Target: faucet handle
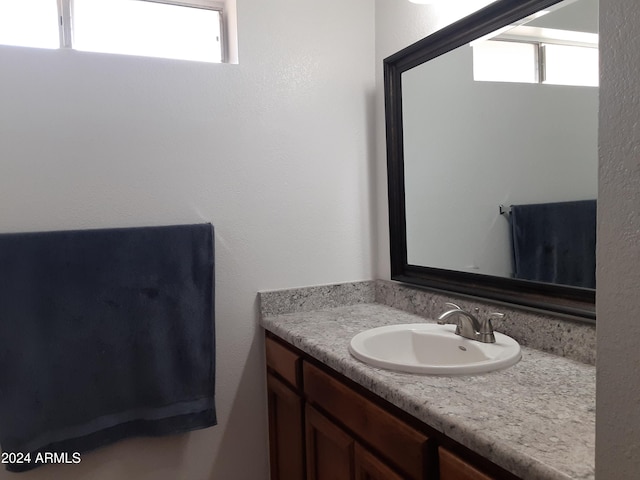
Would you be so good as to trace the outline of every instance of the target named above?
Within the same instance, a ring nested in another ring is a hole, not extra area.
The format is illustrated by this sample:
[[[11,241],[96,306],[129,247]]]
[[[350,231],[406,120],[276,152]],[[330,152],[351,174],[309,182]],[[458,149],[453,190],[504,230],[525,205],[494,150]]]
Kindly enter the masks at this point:
[[[505,315],[502,313],[496,312],[492,312],[482,321],[479,333],[479,340],[484,343],[495,343],[495,338],[493,326],[490,318],[503,318]]]
[[[484,333],[493,334],[493,326],[491,320],[493,318],[504,318],[505,314],[498,312],[493,312],[488,314],[488,316],[482,321],[481,325],[480,334]]]

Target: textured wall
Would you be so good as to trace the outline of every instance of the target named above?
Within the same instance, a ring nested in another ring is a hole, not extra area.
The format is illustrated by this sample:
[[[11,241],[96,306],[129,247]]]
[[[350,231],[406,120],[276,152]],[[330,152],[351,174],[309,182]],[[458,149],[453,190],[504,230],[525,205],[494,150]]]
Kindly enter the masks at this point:
[[[371,238],[372,100],[374,92],[374,5],[366,0],[315,2],[307,0],[238,1],[240,65],[218,65],[85,53],[0,47],[0,232],[145,225],[210,221],[216,226],[217,282],[217,402],[220,425],[179,437],[128,440],[84,456],[80,466],[44,468],[19,476],[22,480],[49,479],[258,480],[267,478],[266,400],[261,332],[257,327],[257,290],[367,279],[373,277]],[[0,479],[14,478],[2,470]]]
[[[599,196],[597,262],[597,434],[596,475],[599,480],[617,479],[637,479],[640,471],[640,378],[637,371],[640,360],[640,264],[640,85],[638,73],[640,62],[640,4],[635,0],[600,0],[601,54],[600,147]]]

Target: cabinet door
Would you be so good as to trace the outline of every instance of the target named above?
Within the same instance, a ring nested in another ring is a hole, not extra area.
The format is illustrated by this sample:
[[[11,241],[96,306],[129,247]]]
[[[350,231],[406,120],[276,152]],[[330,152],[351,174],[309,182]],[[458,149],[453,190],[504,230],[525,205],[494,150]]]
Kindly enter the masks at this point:
[[[304,480],[304,438],[303,399],[273,376],[268,373],[267,379],[269,431],[271,476],[271,480]]]
[[[493,480],[493,478],[479,471],[473,466],[457,456],[442,447],[438,447],[440,475],[440,480]]]
[[[317,405],[370,447],[383,455],[387,462],[403,474],[403,477],[409,480],[422,480],[435,466],[429,451],[430,443],[427,437],[369,399],[358,393],[340,381],[310,363],[303,362],[304,390],[309,401]]]
[[[354,440],[347,434],[325,417],[307,404],[305,414],[306,424],[307,480],[354,480]]]
[[[356,480],[403,480],[401,476],[397,474],[375,456],[366,450],[361,445],[357,444],[355,446],[355,476]]]

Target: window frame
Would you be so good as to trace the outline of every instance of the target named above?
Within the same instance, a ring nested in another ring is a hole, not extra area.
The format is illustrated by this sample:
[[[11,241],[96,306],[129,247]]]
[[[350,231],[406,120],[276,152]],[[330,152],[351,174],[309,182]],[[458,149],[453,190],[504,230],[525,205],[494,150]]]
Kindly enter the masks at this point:
[[[575,42],[563,42],[546,39],[535,40],[531,39],[520,39],[507,36],[504,39],[499,36],[482,41],[485,42],[508,42],[531,45],[535,46],[536,78],[536,82],[516,82],[508,80],[476,80],[474,75],[474,81],[487,82],[523,83],[545,85],[557,85],[555,84],[546,83],[547,77],[547,67],[545,47],[548,45],[557,45],[578,48],[588,48],[598,50],[598,45],[594,45]],[[562,86],[593,87],[592,85],[566,84],[557,84]],[[470,46],[474,47],[480,43],[473,42]]]
[[[193,8],[218,12],[220,37],[220,62],[209,62],[212,63],[237,63],[237,52],[232,51],[232,44],[230,34],[236,31],[234,26],[230,24],[231,19],[229,10],[232,10],[235,19],[235,5],[234,0],[128,0],[131,1],[164,4],[181,7]],[[57,50],[74,50],[74,0],[55,0],[58,14],[58,30],[59,42]],[[172,57],[158,57],[161,58],[174,58]]]
[[[186,7],[197,8],[208,10],[219,11],[220,27],[220,33],[221,63],[229,63],[228,31],[227,27],[228,23],[227,9],[225,7],[225,2],[220,0],[190,0],[186,1],[178,0],[132,0],[135,1],[140,1]],[[73,2],[75,0],[60,0],[65,1]]]

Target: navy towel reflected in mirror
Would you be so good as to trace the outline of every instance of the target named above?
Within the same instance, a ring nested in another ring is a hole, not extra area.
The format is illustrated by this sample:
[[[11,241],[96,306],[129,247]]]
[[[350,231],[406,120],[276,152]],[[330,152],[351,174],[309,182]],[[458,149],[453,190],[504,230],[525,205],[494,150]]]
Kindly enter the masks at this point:
[[[595,289],[596,204],[596,200],[577,201],[523,205],[512,205],[509,219],[511,226],[513,253],[514,278]]]

